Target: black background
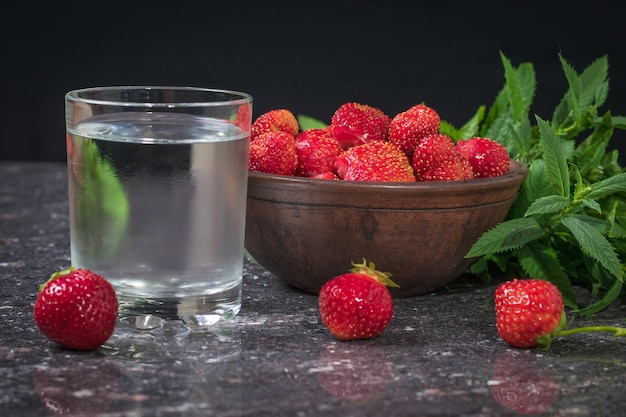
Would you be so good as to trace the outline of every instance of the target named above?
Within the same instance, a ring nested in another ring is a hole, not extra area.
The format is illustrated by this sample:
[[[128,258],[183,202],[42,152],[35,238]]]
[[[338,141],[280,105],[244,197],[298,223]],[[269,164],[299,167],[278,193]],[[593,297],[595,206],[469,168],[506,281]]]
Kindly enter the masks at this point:
[[[328,121],[335,109],[348,100],[381,107],[390,117],[421,101],[436,109],[442,118],[458,126],[465,122],[481,104],[490,105],[504,81],[500,50],[516,65],[526,61],[534,63],[538,85],[533,112],[546,120],[565,91],[566,83],[557,54],[561,53],[579,72],[605,53],[609,56],[610,93],[603,110],[626,116],[626,24],[617,9],[619,2],[599,1],[371,1],[247,2],[209,0],[195,3],[175,2],[80,3],[54,2],[40,6],[25,2],[11,5],[2,16],[1,139],[0,160],[65,160],[63,95],[71,89],[107,85],[185,85],[240,90],[254,95],[254,117],[273,108],[288,108],[296,114],[305,114]],[[619,148],[624,160],[624,132],[618,131],[612,145]]]

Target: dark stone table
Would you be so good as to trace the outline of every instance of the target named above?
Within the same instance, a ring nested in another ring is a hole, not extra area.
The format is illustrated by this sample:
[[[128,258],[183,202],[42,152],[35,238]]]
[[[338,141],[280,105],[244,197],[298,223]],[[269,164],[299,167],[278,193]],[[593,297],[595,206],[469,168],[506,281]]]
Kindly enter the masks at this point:
[[[238,317],[217,336],[208,333],[195,335],[190,352],[172,357],[164,345],[161,359],[152,360],[111,358],[101,351],[79,352],[62,349],[42,336],[33,323],[32,310],[39,284],[53,272],[70,266],[66,173],[64,164],[0,162],[0,395],[0,415],[8,417],[68,415],[81,416],[505,416],[535,414],[555,416],[626,416],[626,340],[607,333],[578,334],[556,340],[548,351],[512,349],[500,340],[495,330],[492,295],[496,282],[486,286],[465,277],[431,294],[396,300],[395,314],[387,330],[377,338],[365,341],[339,342],[329,334],[319,319],[316,296],[293,289],[252,261],[246,260],[242,310]],[[626,325],[626,305],[622,299],[590,319],[577,318],[577,324]]]

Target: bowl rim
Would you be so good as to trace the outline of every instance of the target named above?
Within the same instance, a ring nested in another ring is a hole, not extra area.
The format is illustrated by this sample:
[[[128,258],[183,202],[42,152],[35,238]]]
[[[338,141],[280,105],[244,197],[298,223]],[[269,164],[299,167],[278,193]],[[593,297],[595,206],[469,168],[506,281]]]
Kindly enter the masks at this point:
[[[309,178],[280,175],[249,171],[247,199],[264,200],[285,204],[305,204],[313,206],[347,206],[389,209],[412,209],[421,208],[426,209],[466,207],[497,203],[514,197],[526,176],[529,169],[520,162],[512,160],[509,172],[500,176],[487,178],[477,178],[468,180],[421,182],[363,182]]]
[[[509,172],[500,176],[485,178],[475,178],[467,180],[439,181],[395,182],[377,182],[333,180],[263,173],[259,171],[249,171],[248,176],[251,180],[281,183],[286,185],[293,184],[301,187],[304,184],[315,186],[319,185],[329,188],[336,188],[340,189],[347,188],[351,189],[360,188],[365,188],[369,190],[373,188],[390,189],[404,188],[421,189],[439,189],[446,190],[474,188],[481,188],[487,185],[508,182],[521,175],[525,176],[528,170],[527,166],[515,160],[511,160]]]

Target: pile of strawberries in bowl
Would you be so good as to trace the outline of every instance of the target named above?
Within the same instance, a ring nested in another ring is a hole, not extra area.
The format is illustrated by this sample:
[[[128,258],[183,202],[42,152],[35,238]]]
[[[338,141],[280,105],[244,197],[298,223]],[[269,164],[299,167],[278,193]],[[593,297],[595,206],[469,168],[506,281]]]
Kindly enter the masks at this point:
[[[465,257],[474,242],[486,231],[503,221],[527,173],[526,167],[510,158],[506,150],[497,140],[490,138],[470,138],[456,141],[440,131],[441,118],[435,110],[423,104],[417,104],[391,118],[376,107],[348,101],[335,111],[328,126],[302,129],[293,113],[286,109],[271,110],[257,117],[252,124],[249,157],[249,171],[246,228],[246,250],[256,261],[288,284],[316,294],[327,281],[365,259],[391,275],[399,287],[390,289],[395,297],[419,295],[441,287],[463,274],[474,260]]]
[[[252,125],[249,170],[273,174],[325,179],[338,179],[352,181],[387,182],[445,181],[493,177],[509,172],[510,160],[506,148],[494,139],[476,137],[455,142],[448,136],[440,132],[441,119],[436,110],[423,104],[417,104],[391,118],[379,108],[348,101],[335,111],[327,128],[312,128],[301,131],[296,118],[291,111],[284,109],[272,110],[259,116]]]

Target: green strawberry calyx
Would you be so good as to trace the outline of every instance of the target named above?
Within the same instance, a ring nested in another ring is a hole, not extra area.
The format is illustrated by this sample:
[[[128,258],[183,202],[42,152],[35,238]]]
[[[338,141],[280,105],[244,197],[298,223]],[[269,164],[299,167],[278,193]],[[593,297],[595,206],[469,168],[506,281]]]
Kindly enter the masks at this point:
[[[556,338],[578,333],[591,332],[613,332],[615,337],[626,337],[626,328],[611,326],[600,325],[594,326],[585,326],[568,329],[566,329],[567,325],[565,312],[563,310],[559,323],[556,327],[550,334],[538,337],[537,340],[537,347],[542,350],[545,350],[549,348],[552,341]]]
[[[69,274],[73,271],[77,269],[77,268],[73,266],[69,267],[69,268],[55,272],[55,273],[51,274],[50,278],[43,283],[39,286],[39,292],[42,292],[49,282],[50,282],[59,277],[64,276]]]
[[[372,277],[386,286],[389,287],[399,288],[400,286],[391,279],[392,274],[387,272],[383,272],[376,270],[376,265],[372,262],[367,262],[364,258],[361,263],[356,263],[352,261],[353,268],[351,268],[349,272],[365,274]]]

